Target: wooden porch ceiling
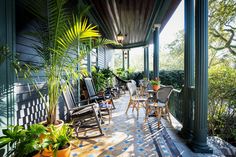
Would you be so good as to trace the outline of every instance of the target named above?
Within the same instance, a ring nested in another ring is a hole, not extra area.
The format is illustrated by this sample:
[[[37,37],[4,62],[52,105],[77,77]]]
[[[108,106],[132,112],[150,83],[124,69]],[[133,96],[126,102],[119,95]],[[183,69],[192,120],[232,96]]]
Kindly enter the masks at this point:
[[[123,48],[130,48],[140,46],[144,46],[150,43],[152,29],[154,24],[161,24],[161,31],[177,7],[181,0],[84,0],[84,2],[92,7],[91,11],[91,15],[97,25],[99,26],[100,30],[104,36],[109,39],[116,40],[116,35],[120,32],[126,36],[123,43]]]

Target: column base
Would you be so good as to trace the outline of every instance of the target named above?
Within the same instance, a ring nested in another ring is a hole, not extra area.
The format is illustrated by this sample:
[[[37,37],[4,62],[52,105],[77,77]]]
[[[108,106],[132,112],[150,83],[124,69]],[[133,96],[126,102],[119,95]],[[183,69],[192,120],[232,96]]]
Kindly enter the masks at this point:
[[[201,146],[192,142],[190,143],[188,143],[189,148],[195,153],[200,153],[213,154],[213,149],[207,145],[203,146]]]
[[[182,128],[181,131],[178,132],[178,135],[181,135],[179,136],[186,140],[188,141],[192,140],[193,136],[192,132],[188,130]]]

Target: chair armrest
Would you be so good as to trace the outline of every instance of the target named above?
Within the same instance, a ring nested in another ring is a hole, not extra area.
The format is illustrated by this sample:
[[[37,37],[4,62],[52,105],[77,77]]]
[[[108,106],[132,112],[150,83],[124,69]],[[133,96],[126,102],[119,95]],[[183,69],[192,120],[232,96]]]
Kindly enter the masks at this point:
[[[85,105],[77,107],[75,107],[69,110],[70,111],[74,112],[84,109],[84,108],[91,107],[91,108],[95,105],[97,104],[93,103],[91,104]]]

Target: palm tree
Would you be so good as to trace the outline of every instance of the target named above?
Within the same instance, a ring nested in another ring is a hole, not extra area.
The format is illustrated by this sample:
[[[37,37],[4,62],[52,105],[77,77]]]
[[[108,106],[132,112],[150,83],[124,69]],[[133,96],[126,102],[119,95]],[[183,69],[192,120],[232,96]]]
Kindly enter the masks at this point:
[[[29,34],[39,40],[40,44],[34,46],[38,53],[41,57],[43,61],[42,65],[39,67],[44,69],[46,74],[46,81],[48,90],[49,102],[46,102],[42,93],[38,92],[44,100],[46,104],[47,114],[47,124],[57,124],[56,115],[57,107],[59,98],[62,90],[61,85],[61,80],[64,79],[67,84],[71,78],[75,79],[79,79],[79,74],[76,68],[81,61],[84,57],[91,49],[100,45],[109,44],[114,44],[115,42],[108,40],[104,39],[100,39],[100,34],[96,27],[89,24],[87,19],[82,16],[78,17],[77,15],[73,14],[67,9],[65,7],[67,0],[41,0],[37,1],[31,0],[25,0],[24,4],[31,13],[37,17],[37,20],[34,24],[34,31]]]

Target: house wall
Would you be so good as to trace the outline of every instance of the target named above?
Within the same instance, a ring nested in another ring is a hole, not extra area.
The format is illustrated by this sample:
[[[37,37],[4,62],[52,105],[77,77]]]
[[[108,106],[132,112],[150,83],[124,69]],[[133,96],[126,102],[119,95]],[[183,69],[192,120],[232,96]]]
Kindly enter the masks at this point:
[[[110,48],[105,47],[101,47],[99,48],[98,57],[98,66],[101,68],[107,68],[112,66],[112,62],[113,56],[112,54],[114,50]]]
[[[0,137],[2,134],[2,129],[5,128],[10,125],[14,125],[14,92],[14,75],[11,63],[14,57],[15,47],[15,9],[14,0],[0,0],[0,46],[4,46],[9,48],[8,58],[7,56],[4,61],[0,63]],[[8,150],[9,152],[10,147],[5,148],[7,149],[0,149],[0,156],[4,156],[4,155]],[[0,53],[1,57],[5,56],[1,50]]]

